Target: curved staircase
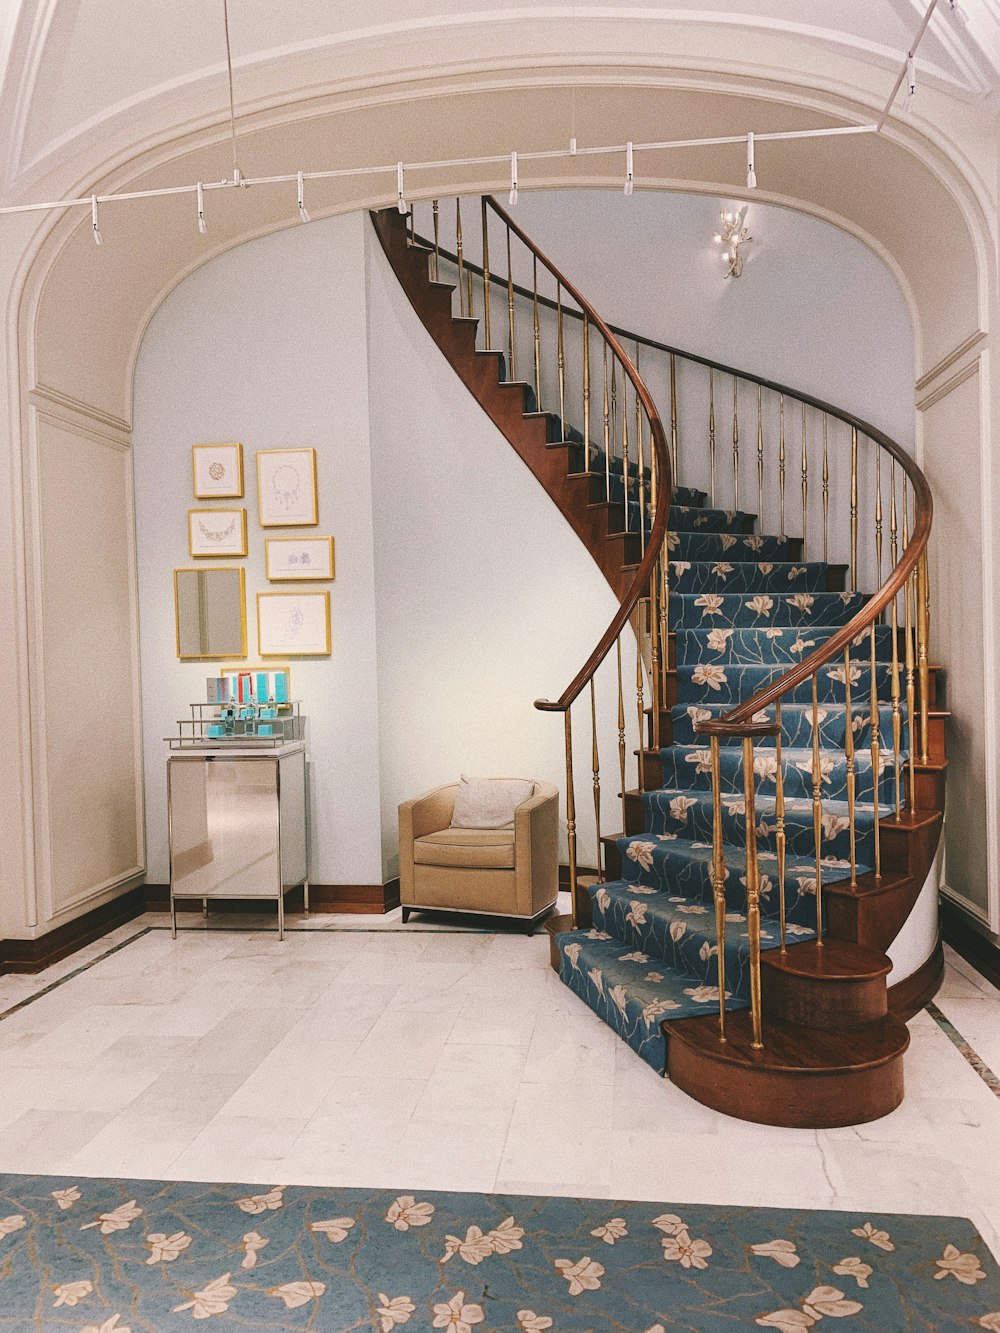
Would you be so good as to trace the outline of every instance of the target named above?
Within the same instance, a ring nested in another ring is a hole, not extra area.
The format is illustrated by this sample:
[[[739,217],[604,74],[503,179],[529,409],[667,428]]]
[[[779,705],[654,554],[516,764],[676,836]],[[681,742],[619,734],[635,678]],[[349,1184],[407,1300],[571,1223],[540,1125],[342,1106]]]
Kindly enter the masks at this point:
[[[622,613],[561,701],[538,705],[564,714],[571,756],[570,708],[631,622],[643,650],[639,687],[638,787],[621,793],[623,833],[601,839],[604,866],[591,884],[574,883],[574,919],[550,922],[553,964],[563,981],[651,1065],[705,1104],[748,1120],[813,1128],[864,1122],[887,1113],[902,1101],[906,1018],[933,994],[941,968],[937,954],[890,1004],[888,946],[900,930],[930,871],[940,831],[944,798],[944,713],[936,707],[937,674],[926,659],[926,575],[915,574],[931,520],[921,474],[891,441],[846,415],[853,455],[850,565],[803,557],[804,537],[758,531],[754,513],[711,506],[704,490],[671,486],[678,440],[675,353],[670,350],[670,445],[632,363],[653,344],[630,335],[636,353],[627,366],[619,338],[582,299],[585,366],[581,428],[566,422],[564,293],[578,294],[492,199],[488,209],[507,224],[507,282],[488,274],[487,201],[483,201],[483,261],[476,266],[415,237],[395,210],[372,215],[383,247],[414,308],[456,371],[567,517],[622,602]],[[858,433],[884,452],[891,471],[891,505],[876,455],[878,574],[891,537],[891,577],[873,594],[844,587],[857,579]],[[620,414],[609,403],[606,359],[602,403],[589,401],[587,340],[600,332],[634,382],[637,451],[616,447],[609,421],[631,417],[622,373]],[[764,499],[762,389],[781,396],[781,528],[785,528],[785,399],[802,403],[802,517],[807,520],[805,409],[834,414],[825,404],[721,367],[709,368],[733,377],[734,478],[738,492],[737,379],[756,387],[758,496]],[[559,412],[540,411],[538,262],[558,280]],[[472,272],[510,316],[508,350],[476,347],[481,321],[472,316]],[[515,350],[515,297],[533,314],[535,385],[506,378]],[[515,285],[509,261],[511,231],[533,252],[534,290]],[[567,792],[571,879],[575,879],[575,800],[570,761]],[[828,496],[827,428],[823,415],[824,555]],[[624,723],[619,655],[618,747],[624,779]],[[595,804],[600,828],[597,716],[593,717]],[[443,256],[457,264],[457,284],[437,281]],[[912,534],[907,532],[906,491],[897,478],[911,474]],[[714,396],[709,430],[714,488],[717,444]],[[668,511],[656,515],[656,469],[661,493],[672,490]],[[649,453],[644,455],[641,411],[649,404]],[[593,444],[593,423],[603,421],[603,440]],[[458,317],[452,312],[455,286],[463,296]]]

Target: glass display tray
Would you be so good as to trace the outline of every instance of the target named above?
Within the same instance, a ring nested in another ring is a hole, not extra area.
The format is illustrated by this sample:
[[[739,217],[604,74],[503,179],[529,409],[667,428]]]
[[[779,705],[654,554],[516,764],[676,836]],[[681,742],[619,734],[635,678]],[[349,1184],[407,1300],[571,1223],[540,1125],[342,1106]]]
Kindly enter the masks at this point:
[[[178,733],[164,738],[171,750],[240,749],[277,749],[304,738],[304,719],[301,714],[299,700],[286,703],[235,703],[224,705],[212,703],[191,703],[191,718],[177,721]]]

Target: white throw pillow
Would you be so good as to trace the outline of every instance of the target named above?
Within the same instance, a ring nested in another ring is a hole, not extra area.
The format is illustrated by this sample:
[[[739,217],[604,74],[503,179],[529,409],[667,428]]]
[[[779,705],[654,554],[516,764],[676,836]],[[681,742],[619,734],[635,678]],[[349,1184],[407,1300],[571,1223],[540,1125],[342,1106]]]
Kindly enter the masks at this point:
[[[505,779],[491,779],[471,780],[462,774],[456,796],[451,824],[453,828],[487,829],[513,828],[515,809],[533,794],[535,785],[533,780]]]

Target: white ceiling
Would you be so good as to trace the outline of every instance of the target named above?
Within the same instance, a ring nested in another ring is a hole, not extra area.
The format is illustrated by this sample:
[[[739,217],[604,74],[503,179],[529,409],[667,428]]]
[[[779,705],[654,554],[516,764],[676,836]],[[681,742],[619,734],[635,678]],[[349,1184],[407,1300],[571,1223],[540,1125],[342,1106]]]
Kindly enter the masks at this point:
[[[377,73],[379,51],[389,42],[410,41],[414,51],[411,77],[432,64],[436,54],[453,65],[490,62],[498,29],[559,24],[565,51],[582,59],[592,54],[591,24],[611,19],[626,32],[632,23],[648,43],[651,26],[658,39],[656,58],[663,61],[692,25],[732,34],[733,54],[752,51],[763,34],[796,40],[815,69],[840,52],[881,68],[887,91],[923,14],[926,0],[744,0],[737,13],[732,0],[709,0],[696,9],[668,0],[652,0],[644,5],[601,4],[587,0],[575,5],[499,4],[492,0],[314,0],[229,0],[238,103],[264,97],[267,70],[277,91],[283,92],[278,67],[306,57],[341,73],[346,52]],[[221,113],[226,107],[222,0],[0,0],[0,145],[7,191],[103,124],[134,116],[145,106],[169,98],[180,107],[186,91],[198,89],[199,109]],[[961,0],[969,23],[959,23],[948,11],[949,0],[942,0],[919,52],[922,77],[968,99],[988,96],[1000,81],[1000,0]],[[654,53],[636,44],[636,57]],[[300,85],[293,96],[308,95]]]

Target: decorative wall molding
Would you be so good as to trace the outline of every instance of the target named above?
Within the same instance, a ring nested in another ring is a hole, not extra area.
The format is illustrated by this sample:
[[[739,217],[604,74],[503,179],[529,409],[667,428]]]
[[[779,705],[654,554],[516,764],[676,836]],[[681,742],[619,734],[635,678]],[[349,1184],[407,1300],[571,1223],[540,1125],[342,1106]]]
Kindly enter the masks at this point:
[[[918,379],[915,385],[915,391],[918,395],[965,355],[985,340],[988,336],[984,331],[978,330],[971,334],[961,343]]]
[[[979,373],[980,368],[979,357],[977,356],[971,362],[962,368],[932,392],[917,400],[916,406],[918,411],[924,412],[946,398],[958,387]]]
[[[132,428],[130,422],[115,416],[99,408],[45,384],[38,384],[30,391],[29,400],[42,413],[46,407],[62,408],[76,417],[82,417],[87,422],[106,427],[129,438]],[[55,419],[59,420],[61,424],[71,424],[71,418],[58,415]],[[130,442],[127,438],[115,442],[126,444]]]

